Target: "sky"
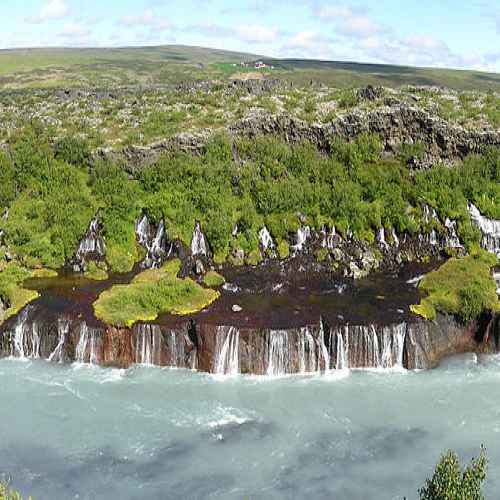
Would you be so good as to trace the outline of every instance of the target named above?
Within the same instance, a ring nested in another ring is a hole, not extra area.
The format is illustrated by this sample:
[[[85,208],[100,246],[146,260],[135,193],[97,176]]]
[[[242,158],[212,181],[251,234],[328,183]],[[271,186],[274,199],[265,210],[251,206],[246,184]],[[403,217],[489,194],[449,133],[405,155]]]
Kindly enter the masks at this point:
[[[58,46],[80,47],[85,46],[102,47],[175,44],[194,45],[246,52],[268,56],[402,64],[407,65],[475,69],[500,72],[500,0],[379,0],[375,1],[361,0],[151,0],[0,0],[0,48]]]

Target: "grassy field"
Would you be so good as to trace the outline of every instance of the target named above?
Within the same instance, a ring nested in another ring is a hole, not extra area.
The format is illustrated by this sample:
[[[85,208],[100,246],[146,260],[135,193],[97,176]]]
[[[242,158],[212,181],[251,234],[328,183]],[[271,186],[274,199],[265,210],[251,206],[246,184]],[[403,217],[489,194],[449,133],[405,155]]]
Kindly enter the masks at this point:
[[[244,68],[237,63],[261,59],[256,55],[196,47],[176,46],[117,48],[60,48],[0,50],[0,88],[77,87],[102,87],[122,85],[161,85],[193,80],[243,78],[247,74],[270,78],[274,77],[287,79],[301,86],[313,82],[338,87],[364,86],[368,84],[390,86],[399,86],[408,84],[445,86],[459,90],[489,90],[500,91],[500,75],[470,71],[410,67],[375,64],[289,59],[263,59],[266,63],[275,68],[256,71],[251,65]]]

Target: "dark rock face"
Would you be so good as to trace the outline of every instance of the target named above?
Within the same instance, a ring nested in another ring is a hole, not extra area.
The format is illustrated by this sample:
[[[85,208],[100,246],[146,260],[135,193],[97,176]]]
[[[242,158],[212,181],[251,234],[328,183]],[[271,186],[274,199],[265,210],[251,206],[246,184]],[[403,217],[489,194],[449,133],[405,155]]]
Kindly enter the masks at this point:
[[[420,142],[426,146],[426,156],[418,166],[427,167],[439,161],[452,162],[463,158],[471,153],[481,153],[487,146],[500,146],[500,133],[491,131],[472,131],[450,123],[419,108],[397,103],[371,111],[353,111],[342,116],[327,124],[309,124],[286,114],[274,115],[264,112],[255,112],[228,127],[226,131],[232,137],[253,137],[270,134],[277,135],[289,142],[310,141],[322,151],[329,152],[331,141],[336,138],[349,141],[363,133],[377,134],[382,138],[386,151],[393,152],[402,144]],[[108,156],[124,161],[131,172],[155,162],[162,153],[176,151],[201,153],[211,136],[211,131],[203,131],[196,134],[180,134],[172,138],[152,144],[146,147],[130,146],[121,153],[98,151],[96,157]],[[377,94],[377,89],[364,89],[364,94],[369,96]]]
[[[110,327],[90,327],[83,321],[55,317],[43,319],[28,306],[19,316],[8,323],[0,337],[0,357],[11,356],[22,358],[40,358],[59,363],[76,362],[119,367],[127,367],[133,364],[143,364],[195,369],[218,374],[246,373],[264,375],[277,375],[357,368],[392,368],[423,369],[435,367],[443,357],[466,352],[497,353],[500,328],[498,316],[463,326],[449,316],[439,316],[435,322],[418,321],[384,325],[329,325],[323,320],[305,327],[276,330],[268,329],[240,328],[190,321],[181,321],[174,328],[152,324],[138,324],[129,330]]]

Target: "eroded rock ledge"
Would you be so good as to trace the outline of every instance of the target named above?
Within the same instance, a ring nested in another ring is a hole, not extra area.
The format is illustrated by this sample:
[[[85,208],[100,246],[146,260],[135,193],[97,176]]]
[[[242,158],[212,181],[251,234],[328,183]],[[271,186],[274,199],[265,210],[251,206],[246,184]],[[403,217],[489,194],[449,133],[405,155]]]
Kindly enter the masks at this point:
[[[5,328],[0,338],[0,357],[11,356],[22,358],[45,359],[58,363],[79,362],[106,366],[127,367],[134,364],[143,364],[195,369],[218,374],[232,374],[247,373],[263,375],[278,375],[358,368],[385,368],[428,369],[436,366],[443,357],[466,352],[493,353],[499,350],[500,317],[486,317],[466,325],[461,325],[451,317],[441,315],[433,322],[419,320],[382,325],[329,325],[320,317],[316,323],[297,328],[275,330],[271,329],[240,328],[229,325],[219,325],[201,321],[186,320],[170,326],[145,323],[136,325],[129,330],[103,326],[90,326],[83,320],[47,315],[41,317],[34,308],[29,307]]]
[[[214,131],[204,130],[194,133],[183,133],[147,146],[129,146],[118,152],[107,150],[98,150],[95,154],[96,158],[107,157],[124,162],[131,171],[154,163],[162,153],[177,151],[196,153],[202,152],[209,139],[216,133],[223,132],[234,138],[241,137],[251,138],[261,135],[276,135],[290,142],[309,141],[317,146],[319,150],[329,153],[331,142],[335,138],[349,141],[363,133],[378,134],[381,138],[387,153],[394,153],[401,144],[410,144],[420,142],[426,146],[426,152],[423,159],[415,161],[415,167],[428,167],[440,161],[451,162],[465,158],[469,154],[483,152],[488,146],[500,146],[500,133],[496,131],[472,131],[446,121],[416,107],[400,103],[370,111],[356,110],[341,116],[328,124],[311,124],[286,114],[275,115],[262,111],[254,111],[244,118],[221,130]]]

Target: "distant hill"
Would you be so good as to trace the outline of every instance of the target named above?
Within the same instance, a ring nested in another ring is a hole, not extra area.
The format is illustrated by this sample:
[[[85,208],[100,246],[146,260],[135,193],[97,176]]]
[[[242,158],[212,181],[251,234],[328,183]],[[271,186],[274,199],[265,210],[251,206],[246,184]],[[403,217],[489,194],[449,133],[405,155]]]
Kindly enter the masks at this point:
[[[407,84],[444,86],[460,90],[487,90],[500,91],[500,74],[445,69],[419,68],[392,65],[293,59],[274,59],[256,55],[208,48],[171,45],[154,47],[100,48],[56,48],[0,50],[0,89],[44,87],[99,87],[137,85],[163,85],[195,80],[241,78],[283,78],[301,85],[313,82],[338,87],[373,85],[398,86]],[[256,68],[256,61],[263,61],[264,67]]]

